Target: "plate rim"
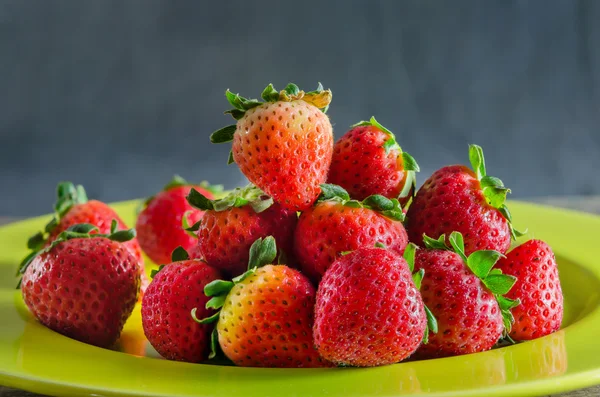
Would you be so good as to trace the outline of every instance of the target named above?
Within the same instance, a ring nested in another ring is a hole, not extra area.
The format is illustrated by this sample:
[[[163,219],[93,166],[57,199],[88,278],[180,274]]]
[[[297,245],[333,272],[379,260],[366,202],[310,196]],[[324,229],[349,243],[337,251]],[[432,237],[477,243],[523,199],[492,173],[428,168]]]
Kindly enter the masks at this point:
[[[466,396],[485,390],[485,394],[490,396],[503,395],[507,393],[511,395],[529,395],[533,392],[537,393],[558,392],[600,384],[600,355],[595,367],[584,371],[564,374],[555,377],[512,383],[507,383],[483,389],[479,388],[455,391]],[[164,396],[162,393],[151,394],[142,391],[131,389],[114,388],[110,387],[101,389],[91,388],[76,382],[65,382],[33,376],[24,376],[8,372],[1,368],[0,373],[0,384],[36,392],[48,392],[44,387],[55,387],[61,389],[61,396],[66,392],[70,395],[79,395],[83,392],[92,395],[100,390],[105,395],[156,396]],[[600,228],[600,216],[581,211],[540,204],[511,200],[508,205],[515,205],[524,210],[528,208],[537,211],[554,213],[580,218],[586,223],[595,224]],[[600,325],[600,304],[594,308],[585,317],[568,326],[560,332],[571,335],[574,330],[581,330],[574,335],[578,335],[589,321]],[[0,227],[0,236],[8,231],[21,228],[36,222],[42,223],[49,215],[44,215],[17,221]],[[234,367],[235,370],[264,371],[345,371],[346,369],[264,369]],[[579,266],[591,271],[596,279],[600,281],[600,263],[590,266],[585,263],[578,262]],[[123,202],[113,203],[110,205],[122,208],[134,205],[140,200],[131,200]],[[456,395],[452,392],[443,394],[421,394],[425,396]],[[202,364],[177,363],[177,364],[197,366]],[[450,360],[454,358],[438,359],[439,360]],[[62,338],[69,339],[58,334]]]

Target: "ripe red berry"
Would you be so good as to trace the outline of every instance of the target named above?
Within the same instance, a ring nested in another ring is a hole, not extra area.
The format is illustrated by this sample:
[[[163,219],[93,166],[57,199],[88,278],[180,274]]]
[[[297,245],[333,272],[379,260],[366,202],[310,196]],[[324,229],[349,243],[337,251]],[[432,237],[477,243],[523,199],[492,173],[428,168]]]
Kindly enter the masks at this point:
[[[512,299],[519,299],[522,303],[513,310],[515,321],[509,336],[518,341],[534,339],[544,336],[559,330],[563,316],[563,298],[556,260],[551,248],[544,242],[540,240],[530,240],[510,251],[505,257],[499,261],[498,266],[504,273],[515,276],[518,280],[513,288],[506,296]]]
[[[328,178],[329,183],[338,185],[348,191],[351,197],[357,200],[363,200],[370,196],[378,194],[390,198],[398,198],[403,205],[412,197],[415,185],[415,172],[420,170],[414,158],[400,148],[393,133],[378,122],[373,117],[368,121],[363,121],[356,124],[334,144],[334,150]]]
[[[512,228],[511,217],[505,202],[506,196],[509,191],[498,178],[487,176],[482,150],[479,146],[471,145],[468,153],[475,172],[464,166],[457,165],[445,167],[435,172],[419,190],[408,210],[406,225],[410,241],[423,246],[423,234],[435,239],[444,234],[448,237],[452,231],[460,232],[464,238],[466,255],[478,250],[495,250],[505,254],[510,245],[511,236],[515,237],[521,234]]]
[[[250,185],[242,189],[237,189],[225,198],[218,200],[209,200],[197,191],[192,190],[188,198],[191,205],[205,211],[203,218],[197,225],[198,243],[198,250],[209,265],[218,269],[231,276],[237,276],[246,270],[249,257],[249,249],[256,239],[272,235],[274,236],[281,251],[287,254],[292,252],[292,239],[297,220],[297,214],[293,211],[286,210],[254,186]]]
[[[56,237],[52,244],[33,254],[22,264],[21,270],[22,274],[21,287],[24,301],[32,313],[42,324],[55,331],[76,340],[102,347],[110,347],[116,342],[127,319],[131,313],[137,300],[140,284],[140,278],[137,260],[122,242],[127,241],[135,235],[134,230],[114,232],[110,235],[98,234],[98,230],[89,224],[73,226]],[[91,230],[96,234],[90,235]]]
[[[294,248],[296,257],[300,263],[302,271],[312,279],[318,281],[328,268],[343,252],[355,250],[364,247],[372,247],[378,242],[385,244],[389,249],[401,255],[404,251],[408,241],[405,229],[402,223],[403,214],[397,199],[390,200],[382,196],[371,196],[363,201],[350,200],[348,193],[337,185],[322,184],[323,194],[315,206],[302,213],[297,225],[294,238]]]
[[[197,239],[193,234],[191,235],[183,228],[182,224],[188,224],[193,225],[201,219],[204,212],[192,207],[185,198],[193,187],[211,200],[214,196],[207,185],[197,186],[191,185],[180,177],[176,176],[162,191],[147,200],[143,209],[138,216],[136,227],[139,243],[146,254],[155,264],[165,264],[170,262],[173,250],[180,246],[187,250],[191,250],[197,243]]]
[[[28,247],[36,252],[43,247],[49,245],[63,232],[73,226],[80,224],[90,224],[95,226],[98,230],[91,230],[90,233],[111,234],[111,225],[115,220],[119,230],[127,230],[127,226],[115,211],[105,203],[95,200],[89,200],[83,186],[74,184],[70,182],[60,182],[57,187],[57,200],[54,206],[55,215],[43,230],[30,239],[37,241],[37,245]],[[143,292],[148,283],[142,252],[137,238],[133,238],[123,243],[136,259],[141,279]]]
[[[322,357],[337,364],[356,366],[372,366],[392,364],[409,357],[421,344],[427,325],[427,319],[422,298],[414,284],[408,265],[402,257],[390,251],[380,248],[361,248],[336,260],[326,272],[319,286],[315,308],[315,321],[314,330],[315,344]]]
[[[211,325],[200,324],[194,321],[190,313],[192,309],[197,308],[197,314],[205,318],[214,314],[214,310],[205,308],[208,298],[204,293],[204,287],[209,283],[220,278],[221,274],[201,260],[190,259],[183,248],[178,248],[174,253],[173,262],[163,267],[156,273],[145,294],[142,303],[142,322],[145,335],[157,352],[167,359],[190,362],[200,362],[207,359],[210,349],[210,334],[213,328]]]
[[[515,282],[515,278],[492,268],[502,254],[496,251],[477,251],[466,256],[461,233],[453,232],[450,237],[452,248],[447,248],[443,234],[439,240],[425,238],[425,245],[430,249],[418,249],[416,254],[415,269],[424,269],[424,275],[421,287],[422,298],[437,320],[438,332],[429,336],[429,343],[420,347],[414,356],[420,358],[431,358],[452,356],[479,352],[491,349],[501,337],[505,329],[510,329],[512,318],[510,311],[519,303],[503,296],[507,293]]]

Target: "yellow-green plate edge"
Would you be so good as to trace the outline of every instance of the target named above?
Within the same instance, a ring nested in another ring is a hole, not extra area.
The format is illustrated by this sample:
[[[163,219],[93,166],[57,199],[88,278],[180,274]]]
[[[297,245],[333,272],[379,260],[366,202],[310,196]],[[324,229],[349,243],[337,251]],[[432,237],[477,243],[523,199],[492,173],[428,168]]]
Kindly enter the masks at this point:
[[[529,236],[546,240],[557,254],[565,301],[565,319],[562,330],[545,338],[483,353],[451,358],[406,363],[376,368],[304,369],[256,369],[172,362],[156,358],[141,331],[139,310],[135,311],[126,328],[119,348],[131,354],[97,348],[66,338],[43,327],[32,318],[24,307],[19,293],[14,290],[16,265],[25,253],[24,245],[27,237],[44,224],[48,217],[35,218],[0,228],[0,384],[44,394],[59,396],[255,396],[393,396],[410,395],[435,396],[530,396],[543,395],[600,384],[600,343],[597,338],[600,331],[600,217],[577,212],[512,201],[511,209],[518,228],[529,228]],[[115,208],[131,226],[136,202],[114,204]]]

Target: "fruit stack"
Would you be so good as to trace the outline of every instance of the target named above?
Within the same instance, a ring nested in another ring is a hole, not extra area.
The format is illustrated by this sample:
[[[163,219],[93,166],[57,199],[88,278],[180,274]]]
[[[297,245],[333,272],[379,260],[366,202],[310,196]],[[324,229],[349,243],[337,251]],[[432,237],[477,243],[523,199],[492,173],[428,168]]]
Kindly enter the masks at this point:
[[[336,142],[327,113],[333,94],[321,86],[307,93],[291,83],[279,92],[270,84],[263,92],[261,101],[226,92],[230,115],[237,121],[211,135],[212,143],[233,142],[228,163],[235,163],[252,184],[225,194],[205,184],[193,185],[177,177],[164,190],[144,202],[135,229],[128,229],[108,205],[87,199],[82,187],[67,183],[59,185],[55,216],[47,227],[29,240],[30,254],[20,266],[22,295],[31,312],[46,326],[72,338],[103,347],[112,347],[142,292],[141,312],[144,334],[157,351],[167,359],[200,363],[215,358],[241,366],[281,367],[378,366],[413,359],[444,357],[485,351],[501,343],[513,343],[541,337],[560,329],[563,312],[563,300],[555,257],[547,243],[532,239],[510,249],[511,241],[523,236],[513,227],[506,201],[508,190],[500,179],[487,175],[482,148],[471,144],[468,152],[471,168],[458,164],[440,168],[416,190],[417,161],[399,146],[394,134],[374,118],[356,124]],[[161,264],[146,289],[140,247],[153,262]]]

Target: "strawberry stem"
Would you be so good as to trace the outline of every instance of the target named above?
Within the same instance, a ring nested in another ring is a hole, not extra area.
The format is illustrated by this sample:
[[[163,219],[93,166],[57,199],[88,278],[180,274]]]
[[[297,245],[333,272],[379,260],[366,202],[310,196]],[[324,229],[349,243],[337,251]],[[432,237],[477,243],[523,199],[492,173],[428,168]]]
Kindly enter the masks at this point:
[[[347,191],[338,185],[330,184],[321,184],[320,187],[322,192],[317,201],[333,201],[338,202],[345,206],[353,208],[366,208],[377,212],[390,219],[398,221],[403,221],[405,217],[398,199],[395,198],[389,199],[381,195],[371,195],[361,202],[356,200],[351,199]]]
[[[425,247],[429,249],[453,251],[461,257],[467,266],[481,281],[484,285],[494,296],[499,306],[503,320],[504,329],[503,334],[506,335],[510,332],[514,318],[511,313],[511,309],[519,305],[520,301],[507,298],[504,295],[509,292],[516,282],[517,278],[511,275],[503,274],[501,270],[493,268],[497,261],[504,256],[502,253],[492,250],[482,250],[473,252],[467,257],[464,251],[464,242],[462,234],[458,232],[452,232],[449,238],[451,248],[446,243],[446,238],[443,234],[436,240],[424,235],[423,239]]]
[[[243,188],[237,188],[228,195],[221,199],[211,200],[197,191],[198,190],[192,188],[186,199],[190,205],[201,210],[213,210],[218,212],[227,210],[231,208],[250,205],[256,213],[261,213],[270,207],[274,202],[272,198],[266,195],[262,190],[251,184]]]
[[[79,238],[105,238],[119,242],[125,242],[135,238],[136,234],[135,229],[121,230],[117,232],[117,221],[113,220],[111,224],[111,234],[105,234],[93,233],[98,231],[97,227],[91,224],[77,224],[70,227],[58,235],[56,239],[49,245],[44,248],[47,240],[44,238],[44,244],[40,245],[38,243],[39,237],[34,236],[36,240],[35,244],[31,244],[32,250],[22,261],[19,266],[17,272],[17,276],[22,276],[35,257],[41,254],[48,252],[61,243],[68,240]]]
[[[412,278],[416,288],[420,290],[422,281],[425,275],[425,271],[422,267],[418,272],[414,272],[415,259],[416,255],[416,250],[419,248],[413,243],[409,243],[405,249],[404,258],[408,265],[409,270],[412,274]],[[427,319],[427,326],[425,330],[422,342],[423,344],[427,344],[429,340],[429,332],[435,333],[434,334],[438,332],[438,326],[437,321],[435,317],[428,307],[424,303],[424,307]]]
[[[242,119],[247,111],[264,103],[282,101],[288,102],[297,100],[301,100],[314,106],[326,113],[333,97],[331,90],[324,90],[320,82],[316,90],[305,92],[294,83],[290,83],[282,90],[278,92],[271,83],[262,91],[261,98],[266,102],[262,102],[256,99],[249,99],[233,93],[228,88],[225,93],[226,99],[233,108],[224,112],[225,114],[229,114],[236,120]],[[236,125],[234,124],[222,128],[212,133],[210,139],[212,143],[226,143],[232,141],[236,130]],[[233,163],[233,155],[230,153],[228,164]]]
[[[178,246],[178,247],[174,249],[171,255],[171,258],[172,262],[176,262],[188,260],[190,259],[190,257],[187,251],[182,246]]]
[[[189,236],[197,239],[199,237],[195,234],[199,229],[201,225],[201,219],[192,225],[189,224],[188,216],[194,211],[190,210],[184,213],[182,217],[182,228]]]
[[[469,147],[469,159],[473,170],[480,183],[482,191],[487,203],[491,206],[499,210],[502,215],[507,221],[512,239],[515,240],[526,233],[518,231],[513,227],[511,215],[505,203],[507,198],[507,194],[512,191],[505,187],[502,181],[498,178],[486,174],[485,160],[482,148],[472,143]]]

